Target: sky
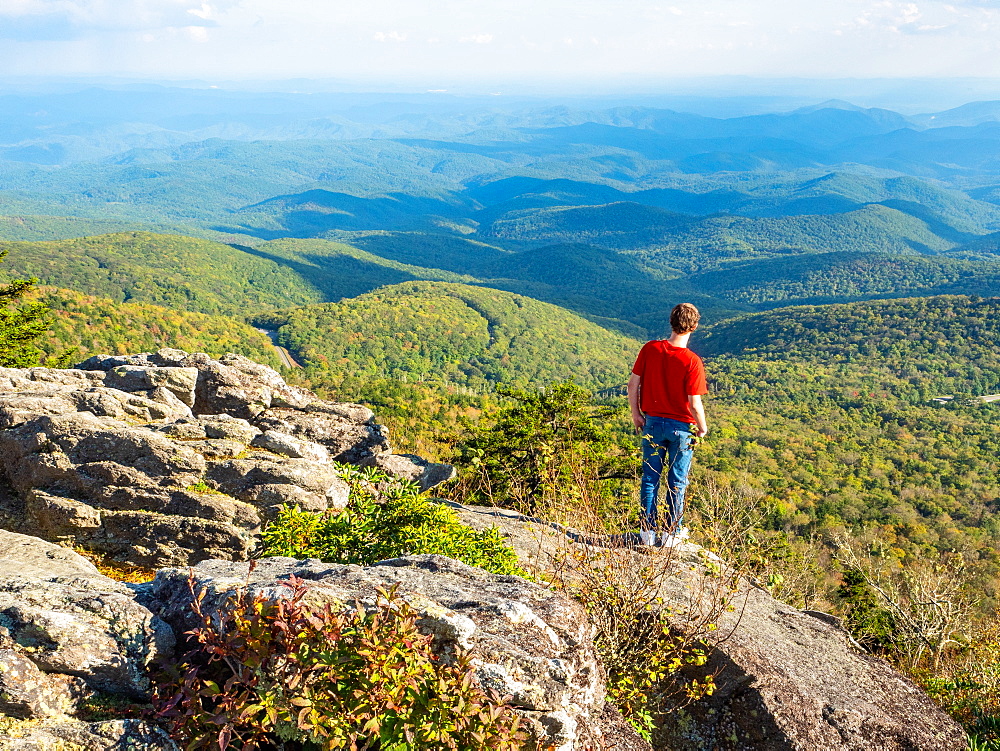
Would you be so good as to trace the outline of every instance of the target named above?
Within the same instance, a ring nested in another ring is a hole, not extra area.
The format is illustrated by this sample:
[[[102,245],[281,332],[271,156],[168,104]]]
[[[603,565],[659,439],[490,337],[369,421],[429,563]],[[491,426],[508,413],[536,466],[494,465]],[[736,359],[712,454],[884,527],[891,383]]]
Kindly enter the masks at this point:
[[[822,78],[964,77],[1000,78],[1000,0],[915,1],[873,0],[549,0],[31,0],[0,0],[0,76],[113,76],[155,79],[241,80],[246,79],[331,78],[364,80],[413,79],[432,87],[438,82],[461,78],[500,81],[511,78],[623,81],[729,75]]]

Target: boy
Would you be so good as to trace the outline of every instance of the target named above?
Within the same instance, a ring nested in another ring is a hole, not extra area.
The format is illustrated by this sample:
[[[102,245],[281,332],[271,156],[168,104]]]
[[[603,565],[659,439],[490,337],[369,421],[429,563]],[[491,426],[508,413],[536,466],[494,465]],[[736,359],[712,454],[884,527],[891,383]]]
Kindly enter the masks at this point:
[[[674,547],[689,536],[682,524],[685,491],[695,443],[708,432],[701,396],[708,392],[702,360],[686,347],[691,334],[697,329],[701,314],[691,303],[681,303],[672,310],[670,320],[672,335],[667,339],[647,342],[639,353],[628,384],[628,394],[634,427],[642,436],[643,472],[640,490],[641,511],[640,538],[644,545],[656,545],[657,515],[657,496],[665,459],[667,461],[667,494],[668,507],[660,543],[667,547]]]

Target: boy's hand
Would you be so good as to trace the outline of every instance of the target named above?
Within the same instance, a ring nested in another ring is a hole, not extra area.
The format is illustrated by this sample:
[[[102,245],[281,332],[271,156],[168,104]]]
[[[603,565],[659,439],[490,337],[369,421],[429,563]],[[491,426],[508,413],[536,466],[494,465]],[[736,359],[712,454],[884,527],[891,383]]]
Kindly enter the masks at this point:
[[[632,419],[636,433],[641,433],[644,428],[646,420],[645,416],[641,413],[632,413]]]

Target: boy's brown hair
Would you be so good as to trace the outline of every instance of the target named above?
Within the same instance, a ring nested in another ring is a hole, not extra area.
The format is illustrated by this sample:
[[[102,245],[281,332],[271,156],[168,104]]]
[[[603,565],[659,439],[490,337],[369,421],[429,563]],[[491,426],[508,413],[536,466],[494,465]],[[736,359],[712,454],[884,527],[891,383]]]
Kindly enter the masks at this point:
[[[674,333],[681,334],[692,332],[697,328],[700,318],[700,313],[696,307],[690,303],[680,303],[673,308],[670,317],[670,325]]]

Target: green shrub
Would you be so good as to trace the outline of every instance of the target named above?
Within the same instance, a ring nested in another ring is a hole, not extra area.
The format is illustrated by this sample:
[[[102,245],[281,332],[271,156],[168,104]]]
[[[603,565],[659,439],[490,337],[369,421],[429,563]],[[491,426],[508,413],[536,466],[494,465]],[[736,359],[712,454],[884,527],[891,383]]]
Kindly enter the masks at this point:
[[[497,530],[476,531],[462,524],[453,510],[422,495],[415,484],[396,480],[377,470],[344,466],[342,476],[351,484],[351,501],[343,512],[307,512],[291,506],[283,506],[276,519],[265,528],[262,535],[262,555],[320,559],[326,562],[365,565],[392,558],[420,554],[440,554],[498,574],[524,575],[517,562],[516,554],[505,543]]]
[[[168,722],[171,734],[186,750],[239,748],[248,751],[272,748],[332,751],[336,749],[395,751],[485,750],[512,751],[522,746],[517,716],[509,706],[485,693],[475,682],[468,655],[459,653],[450,665],[436,659],[431,650],[431,638],[416,630],[417,613],[393,591],[379,591],[380,602],[373,612],[366,612],[360,604],[341,612],[308,604],[304,599],[308,588],[300,578],[287,580],[288,592],[272,601],[242,590],[218,622],[201,611],[202,592],[195,596],[193,608],[203,625],[189,633],[195,646],[164,673],[152,699],[158,717]]]

